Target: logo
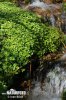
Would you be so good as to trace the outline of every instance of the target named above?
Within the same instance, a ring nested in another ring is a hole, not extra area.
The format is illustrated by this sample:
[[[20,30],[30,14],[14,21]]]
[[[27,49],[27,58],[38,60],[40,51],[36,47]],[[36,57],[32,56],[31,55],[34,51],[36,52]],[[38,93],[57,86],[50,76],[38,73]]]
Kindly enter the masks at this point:
[[[2,95],[7,95],[8,98],[22,98],[26,96],[27,94],[27,92],[25,91],[16,91],[15,89],[11,89],[7,91],[5,92],[7,93],[2,93]]]

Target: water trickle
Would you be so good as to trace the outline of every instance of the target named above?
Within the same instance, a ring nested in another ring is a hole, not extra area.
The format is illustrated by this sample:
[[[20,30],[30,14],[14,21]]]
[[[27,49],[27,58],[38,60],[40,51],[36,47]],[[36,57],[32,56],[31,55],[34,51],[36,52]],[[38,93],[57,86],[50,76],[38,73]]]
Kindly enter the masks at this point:
[[[39,7],[43,9],[50,9],[50,8],[46,3],[42,2],[39,0],[32,0],[32,4],[29,6],[38,7]]]
[[[51,24],[54,28],[55,24],[55,19],[53,15],[54,14],[51,14],[50,19]]]
[[[40,0],[33,0],[33,2],[40,2]]]
[[[66,11],[63,11],[63,12],[61,16],[62,21],[61,24],[61,28],[64,33],[66,33]]]
[[[58,5],[54,4],[48,4],[43,1],[43,2],[39,0],[32,0],[32,4],[31,2],[30,7],[34,7],[32,8],[36,7],[40,8],[41,12],[42,10],[47,12],[47,13],[46,14],[45,12],[45,17],[46,17],[48,13],[49,15],[49,19],[52,26],[54,27],[56,23],[56,21],[54,17],[54,10],[58,8],[56,7],[60,7]],[[49,13],[48,12],[48,10],[49,12],[51,13]],[[40,12],[39,10],[38,12]],[[60,4],[60,6],[61,6],[61,5]],[[43,13],[44,13],[44,12],[43,11]]]
[[[66,73],[62,67],[61,69],[58,65],[58,67],[55,67],[55,69],[51,71],[47,74],[47,78],[51,79],[50,80],[49,82],[51,89],[50,87],[51,94],[59,95],[60,97],[60,95],[65,88],[66,90]]]
[[[43,83],[41,85],[41,82],[37,81],[35,82],[35,86],[32,90],[32,92],[28,100],[61,100],[61,95],[63,91],[66,91],[66,69],[64,67],[63,68],[59,62],[58,64],[54,65],[54,69],[51,69],[47,74],[45,79]]]

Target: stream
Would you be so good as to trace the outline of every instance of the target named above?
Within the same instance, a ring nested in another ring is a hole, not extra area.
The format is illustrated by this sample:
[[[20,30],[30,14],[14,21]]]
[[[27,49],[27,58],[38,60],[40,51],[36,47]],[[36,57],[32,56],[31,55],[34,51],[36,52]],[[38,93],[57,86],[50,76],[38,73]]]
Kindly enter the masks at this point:
[[[50,62],[42,67],[44,67],[41,72],[39,71],[35,73],[35,75],[37,78],[33,80],[33,86],[30,92],[30,94],[27,100],[62,100],[61,98],[63,91],[66,91],[66,53],[62,54],[64,55],[59,59],[60,60],[54,63]],[[49,4],[49,5],[39,0],[32,0],[32,2],[30,6],[37,7],[39,7],[43,9],[50,9],[51,11],[50,19],[51,23],[51,24],[53,27],[57,25],[55,25],[56,21],[55,16],[53,14],[52,9],[58,5],[53,4]],[[57,15],[58,20],[60,17],[60,21],[58,21],[58,28],[64,32],[65,34],[66,32],[66,19],[65,15],[66,17],[66,12],[63,11],[61,14],[62,15]],[[62,7],[62,3],[60,6]],[[46,69],[48,70],[45,70]]]
[[[52,64],[51,62],[50,68],[51,66],[50,70],[49,69],[46,69],[50,71],[47,72],[46,75],[46,76],[43,81],[44,82],[40,82],[39,76],[41,76],[41,80],[43,76],[44,77],[44,73],[42,73],[42,77],[40,73],[39,72],[38,79],[37,80],[33,80],[33,85],[35,86],[31,89],[30,96],[29,95],[28,100],[63,100],[61,98],[62,92],[66,90],[66,60],[65,62],[66,58],[66,54],[64,54],[57,63]],[[46,67],[45,65],[44,67]]]

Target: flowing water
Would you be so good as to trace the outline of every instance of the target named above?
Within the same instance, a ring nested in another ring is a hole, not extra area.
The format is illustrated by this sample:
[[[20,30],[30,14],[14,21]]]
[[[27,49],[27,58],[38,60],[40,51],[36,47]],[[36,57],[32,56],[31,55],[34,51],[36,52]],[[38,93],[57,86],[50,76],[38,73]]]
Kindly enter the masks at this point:
[[[45,0],[41,1],[43,0],[31,0],[31,6],[40,7],[44,9],[48,9],[48,8],[52,9],[53,7],[53,10],[55,6],[57,9],[57,5],[55,4],[48,4],[43,1]],[[58,4],[61,6],[62,8],[62,4]]]
[[[51,10],[55,9],[53,8],[57,6],[54,4],[47,4],[39,0],[32,0],[32,4],[29,6],[38,7],[39,7],[45,10],[49,10],[48,9],[51,11],[51,15],[49,20],[50,20],[52,26],[54,27],[55,25],[55,19],[53,13],[53,11]]]
[[[54,28],[55,24],[55,19],[53,15],[54,14],[51,14],[50,19],[51,24]]]
[[[61,26],[62,31],[65,33],[66,33],[66,11],[63,11],[61,17],[62,21]]]
[[[52,68],[50,64],[50,69],[51,70],[47,71],[47,74],[44,70],[43,73],[43,74],[42,76],[39,72],[37,77],[36,75],[37,79],[36,77],[37,80],[33,80],[33,85],[34,85],[32,89],[31,90],[30,97],[29,95],[28,100],[61,100],[61,96],[63,91],[66,91],[66,54],[65,54],[60,58],[58,63],[53,64]],[[55,6],[56,8],[56,5],[54,4],[47,4],[39,0],[32,0],[32,2],[30,6],[37,7],[39,7],[46,10],[49,9],[50,9],[51,12],[50,19],[51,24],[53,27],[56,26],[55,24],[56,22],[55,18],[53,14],[53,10]],[[66,12],[64,12],[60,15],[61,23],[62,24],[57,24],[59,25],[59,29],[60,28],[64,31],[62,32],[66,32],[66,19],[65,15],[66,17]],[[40,82],[40,78],[43,78],[44,79],[43,82]],[[45,65],[44,68],[46,67]],[[35,74],[37,75],[37,73]]]
[[[33,0],[30,2],[32,2],[30,6],[36,7],[40,7],[41,9],[48,10],[48,9],[51,11],[51,15],[49,20],[50,20],[52,26],[54,27],[55,25],[55,19],[53,13],[53,11],[51,10],[55,9],[53,8],[57,6],[54,4],[47,4],[39,0]]]
[[[62,8],[62,3],[57,5],[57,4],[47,4],[47,3],[45,3],[44,1],[41,0],[31,0],[31,3],[30,6],[32,6],[32,7],[38,7],[44,10],[47,11],[47,10],[50,10],[51,14],[50,14],[50,17],[49,20],[50,20],[51,25],[54,27],[54,26],[58,27],[60,30],[62,30],[63,32],[66,33],[66,12],[62,11],[61,15],[58,15],[58,14],[56,16],[58,18],[58,16],[60,16],[60,20],[58,21],[58,19],[56,20],[54,16],[54,10],[59,8],[58,7],[60,7],[60,10]],[[56,22],[57,22],[57,25],[56,25]],[[58,21],[58,22],[57,21]]]
[[[39,7],[43,9],[50,9],[49,5],[45,4],[47,3],[42,2],[39,0],[32,0],[32,2],[31,6],[35,7]]]
[[[51,67],[49,71],[47,73],[45,78],[44,79],[43,83],[42,84],[39,80],[39,75],[40,76],[42,75],[40,74],[39,73],[38,80],[34,81],[34,86],[31,90],[30,96],[29,96],[28,100],[62,100],[61,97],[63,91],[66,91],[66,54],[65,54],[58,60],[60,61],[54,64],[53,63],[53,67],[49,66]],[[46,67],[45,65],[44,67]],[[44,77],[43,75],[42,77]]]

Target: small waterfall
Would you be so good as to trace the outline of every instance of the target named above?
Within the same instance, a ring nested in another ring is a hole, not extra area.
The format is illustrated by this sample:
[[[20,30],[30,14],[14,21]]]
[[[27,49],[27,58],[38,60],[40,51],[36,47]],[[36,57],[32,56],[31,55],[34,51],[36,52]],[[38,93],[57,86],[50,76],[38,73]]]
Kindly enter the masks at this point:
[[[55,68],[52,72],[51,70],[47,75],[47,79],[48,78],[51,80],[47,83],[50,84],[50,94],[53,95],[51,94],[58,95],[60,96],[63,90],[64,91],[66,88],[66,73],[64,69],[59,67],[60,66],[56,67]]]
[[[50,19],[51,24],[54,28],[55,24],[55,19],[53,15],[54,14],[51,14]]]
[[[32,0],[35,2],[40,2],[40,0]]]
[[[61,16],[62,21],[61,24],[61,28],[64,33],[66,33],[66,11],[64,11]]]
[[[40,2],[40,0],[31,0],[31,3],[36,2]]]
[[[35,7],[39,7],[44,10],[50,10],[51,12],[50,18],[49,19],[51,23],[51,24],[54,28],[55,24],[55,20],[52,10],[53,7],[54,9],[55,5],[53,4],[48,4],[43,2],[39,0],[32,0],[32,2],[30,6]]]
[[[29,6],[38,7],[39,7],[43,9],[50,9],[50,7],[45,3],[39,0],[32,0],[32,4]]]
[[[60,65],[62,64],[60,63],[53,65],[54,69],[50,68],[52,69],[46,74],[46,78],[45,78],[43,83],[39,82],[40,81],[36,81],[33,89],[32,90],[30,97],[29,96],[28,100],[61,100],[61,95],[63,91],[66,91],[66,69],[62,66],[64,65]],[[42,87],[41,85],[42,83]]]

